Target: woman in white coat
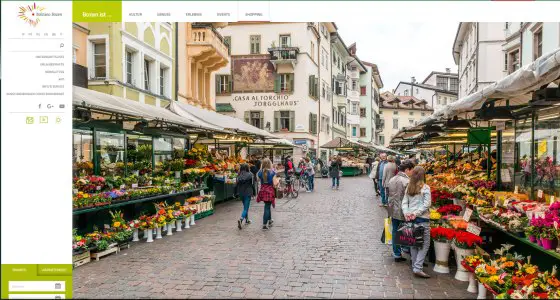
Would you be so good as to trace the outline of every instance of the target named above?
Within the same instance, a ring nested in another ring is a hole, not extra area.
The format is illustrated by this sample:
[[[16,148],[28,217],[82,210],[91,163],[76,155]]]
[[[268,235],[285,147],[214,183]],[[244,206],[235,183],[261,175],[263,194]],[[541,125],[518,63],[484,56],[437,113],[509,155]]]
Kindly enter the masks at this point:
[[[380,160],[379,157],[376,157],[372,164],[371,169],[369,176],[373,181],[375,190],[377,196],[380,196],[380,193],[377,178],[378,178],[377,173],[378,165]]]

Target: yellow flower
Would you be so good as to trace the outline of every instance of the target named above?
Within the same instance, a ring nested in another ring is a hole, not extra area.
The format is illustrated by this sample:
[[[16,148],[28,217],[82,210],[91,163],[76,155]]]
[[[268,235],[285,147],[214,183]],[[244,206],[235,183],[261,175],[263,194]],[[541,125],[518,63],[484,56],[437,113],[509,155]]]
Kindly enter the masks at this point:
[[[494,276],[490,276],[488,280],[491,282],[495,282],[499,280],[499,276],[497,275],[492,275]]]
[[[113,227],[117,228],[120,227],[121,223],[117,221],[115,223],[114,221]]]
[[[534,274],[536,272],[536,268],[533,266],[529,266],[531,267],[527,267],[525,271],[529,274]]]

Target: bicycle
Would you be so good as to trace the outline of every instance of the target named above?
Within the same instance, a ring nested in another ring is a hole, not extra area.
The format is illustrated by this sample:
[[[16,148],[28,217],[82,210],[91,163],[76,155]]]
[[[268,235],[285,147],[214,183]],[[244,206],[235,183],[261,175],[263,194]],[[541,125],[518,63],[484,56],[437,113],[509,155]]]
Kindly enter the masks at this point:
[[[294,188],[294,185],[295,179],[291,178],[293,177],[287,177],[289,178],[285,178],[283,182],[283,188],[280,190],[282,190],[284,195],[289,196],[294,199],[298,197],[299,193],[299,191]]]

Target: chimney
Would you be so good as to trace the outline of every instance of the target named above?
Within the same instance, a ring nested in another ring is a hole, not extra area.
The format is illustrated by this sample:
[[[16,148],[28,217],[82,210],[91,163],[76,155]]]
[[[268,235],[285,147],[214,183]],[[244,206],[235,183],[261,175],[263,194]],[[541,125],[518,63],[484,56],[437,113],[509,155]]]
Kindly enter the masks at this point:
[[[450,68],[446,68],[446,73],[450,73]]]
[[[411,77],[411,83],[416,83],[415,77]]]

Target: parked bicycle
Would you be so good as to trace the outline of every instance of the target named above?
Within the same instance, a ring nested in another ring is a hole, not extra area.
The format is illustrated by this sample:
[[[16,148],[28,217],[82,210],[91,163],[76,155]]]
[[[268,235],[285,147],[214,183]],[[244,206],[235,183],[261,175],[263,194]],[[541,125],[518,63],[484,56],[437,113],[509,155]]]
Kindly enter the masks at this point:
[[[283,187],[282,188],[283,194],[292,198],[297,198],[299,194],[299,192],[294,183],[296,183],[296,178],[292,176],[288,176],[290,177],[284,179],[282,183]]]

